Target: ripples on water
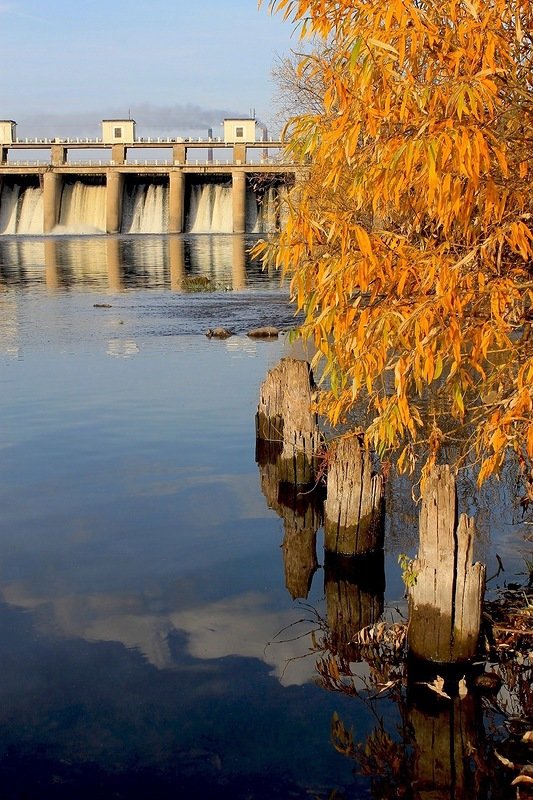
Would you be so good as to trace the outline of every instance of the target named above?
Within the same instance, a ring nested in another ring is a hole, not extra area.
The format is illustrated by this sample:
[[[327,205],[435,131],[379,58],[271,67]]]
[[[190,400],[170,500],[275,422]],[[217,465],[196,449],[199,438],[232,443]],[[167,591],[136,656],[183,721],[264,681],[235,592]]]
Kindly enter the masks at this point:
[[[332,714],[337,712],[362,744],[376,729],[376,712],[389,736],[399,741],[402,717],[396,704],[382,699],[377,706],[315,687],[315,661],[307,631],[317,623],[315,612],[335,625],[335,610],[324,606],[324,596],[383,603],[383,576],[370,587],[317,570],[305,605],[293,601],[287,590],[290,565],[280,546],[288,531],[262,494],[269,481],[255,463],[254,416],[259,386],[269,368],[288,350],[284,337],[277,341],[252,341],[244,333],[259,324],[293,325],[293,312],[277,275],[265,273],[245,255],[252,237],[99,237],[0,240],[0,408],[1,414],[0,555],[0,781],[8,797],[70,798],[211,797],[229,798],[326,797],[337,787],[353,798],[386,796],[375,779],[352,774],[353,762],[336,752],[329,739]],[[412,548],[417,517],[406,488],[397,483],[388,490],[387,608],[403,604],[403,589],[396,562],[398,553]],[[491,508],[483,549],[490,561],[496,549],[511,553],[512,520]],[[207,340],[203,332],[216,324],[232,328],[237,335],[225,341]],[[353,667],[363,680],[369,669],[362,663]]]

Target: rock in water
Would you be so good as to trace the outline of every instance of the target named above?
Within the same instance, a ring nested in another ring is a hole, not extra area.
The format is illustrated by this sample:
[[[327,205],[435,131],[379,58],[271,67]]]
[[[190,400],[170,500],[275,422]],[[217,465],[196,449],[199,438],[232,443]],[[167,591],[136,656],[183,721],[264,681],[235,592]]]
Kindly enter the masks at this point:
[[[209,338],[214,338],[225,339],[234,335],[232,332],[225,328],[221,327],[217,327],[212,329],[210,328],[207,330],[206,335]]]
[[[247,336],[254,338],[275,338],[279,336],[280,330],[272,326],[264,326],[248,331]]]

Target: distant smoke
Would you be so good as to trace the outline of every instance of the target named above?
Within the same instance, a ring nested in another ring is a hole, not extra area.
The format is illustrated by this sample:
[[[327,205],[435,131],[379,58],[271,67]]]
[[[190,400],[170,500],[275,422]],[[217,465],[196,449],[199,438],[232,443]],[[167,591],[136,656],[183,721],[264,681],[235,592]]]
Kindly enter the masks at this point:
[[[211,109],[192,104],[163,106],[145,103],[135,105],[109,108],[85,112],[38,113],[16,116],[18,138],[49,137],[96,137],[101,135],[101,119],[126,119],[131,116],[137,122],[137,137],[156,137],[197,135],[206,136],[208,128],[213,128],[213,136],[223,135],[220,126],[224,118],[248,116],[241,112],[229,109]]]

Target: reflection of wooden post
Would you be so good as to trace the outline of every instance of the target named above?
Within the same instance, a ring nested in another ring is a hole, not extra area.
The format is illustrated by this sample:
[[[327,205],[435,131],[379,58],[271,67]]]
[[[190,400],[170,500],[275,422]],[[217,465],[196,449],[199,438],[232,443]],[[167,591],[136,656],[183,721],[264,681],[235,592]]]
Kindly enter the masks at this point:
[[[455,481],[447,465],[433,468],[428,478],[423,496],[420,517],[420,542],[418,556],[412,567],[416,583],[410,588],[409,647],[413,655],[424,660],[451,663],[468,660],[475,655],[479,634],[485,578],[485,566],[479,563],[472,565],[474,530],[473,520],[464,515],[456,523],[456,496]]]
[[[316,534],[321,523],[320,500],[315,492],[300,494],[295,488],[280,482],[279,463],[280,449],[263,447],[259,441],[256,453],[260,474],[261,488],[269,506],[283,519],[285,533],[282,545],[286,587],[292,598],[307,598],[313,577],[318,567],[316,551]]]
[[[316,553],[316,535],[321,522],[321,514],[319,508],[320,501],[315,491],[307,494],[300,494],[293,488],[281,483],[278,492],[278,503],[284,523],[285,532],[282,547],[285,575],[285,585],[292,598],[307,598],[310,589],[313,576],[319,566]]]
[[[327,496],[325,507],[325,547],[327,551],[344,555],[360,555],[380,549],[383,545],[383,480],[381,476],[372,474],[370,453],[360,442],[356,436],[345,439],[340,439],[332,449],[328,463]]]
[[[302,517],[294,513],[293,519],[285,519],[285,533],[282,546],[285,576],[285,586],[293,599],[306,599],[310,590],[313,576],[319,566],[316,553],[316,535],[318,526],[312,522],[314,515],[312,511]]]
[[[316,414],[310,410],[313,399],[314,383],[312,373],[307,362],[291,358],[283,358],[268,374],[261,387],[256,422],[257,437],[262,440],[283,443],[279,463],[280,481],[296,485],[305,485],[313,482],[317,456],[320,445],[320,437]]]
[[[385,583],[384,562],[384,554],[382,550],[368,557],[343,559],[326,553],[325,568],[325,590],[328,628],[330,632],[333,647],[341,656],[351,661],[350,652],[356,649],[352,642],[353,637],[363,628],[376,622],[383,612]]]
[[[412,783],[415,790],[414,797],[418,800],[455,800],[455,798],[467,798],[482,797],[475,789],[476,783],[475,771],[470,762],[473,753],[477,754],[483,752],[478,742],[482,728],[476,708],[475,698],[470,695],[435,705],[429,712],[413,705],[409,710],[409,721],[413,729],[414,755]]]

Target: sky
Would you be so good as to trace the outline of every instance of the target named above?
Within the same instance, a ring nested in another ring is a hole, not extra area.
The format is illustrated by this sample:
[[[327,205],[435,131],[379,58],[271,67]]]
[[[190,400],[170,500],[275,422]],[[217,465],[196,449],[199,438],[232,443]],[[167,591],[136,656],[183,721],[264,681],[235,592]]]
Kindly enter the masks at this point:
[[[297,43],[290,24],[268,13],[266,0],[259,10],[256,0],[129,0],[0,0],[0,28],[2,40],[2,78],[0,82],[0,118],[16,120],[18,137],[99,136],[101,119],[133,117],[137,123],[137,136],[206,136],[209,126],[217,137],[223,117],[248,116],[253,108],[258,119],[267,124],[271,135],[278,132],[273,99],[275,88],[270,74],[276,58],[287,54]]]

